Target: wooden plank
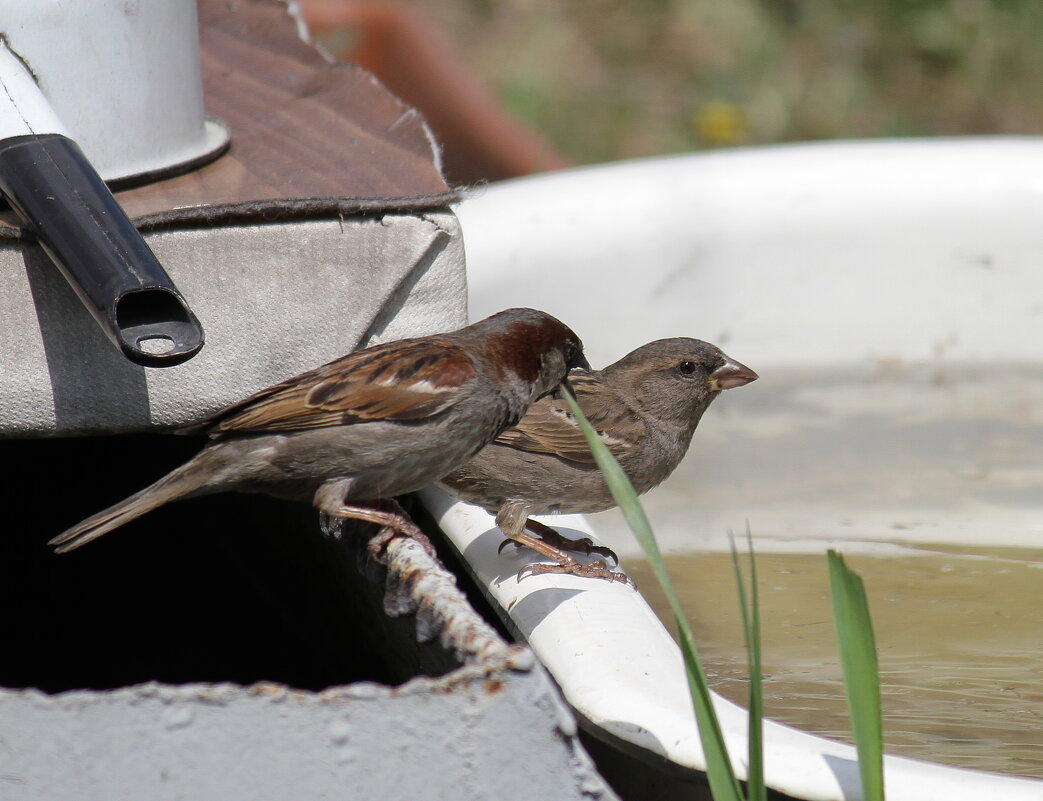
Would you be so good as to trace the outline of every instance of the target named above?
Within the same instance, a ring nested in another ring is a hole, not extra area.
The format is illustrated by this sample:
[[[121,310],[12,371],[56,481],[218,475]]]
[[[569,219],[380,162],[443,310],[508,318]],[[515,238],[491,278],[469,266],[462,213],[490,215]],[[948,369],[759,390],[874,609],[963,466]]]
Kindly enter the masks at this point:
[[[314,46],[300,39],[297,23],[282,0],[199,0],[201,55],[206,111],[232,128],[231,148],[217,160],[186,174],[116,192],[117,199],[140,229],[276,221],[362,212],[403,211],[443,207],[456,197],[438,170],[436,148],[419,113],[402,103],[359,66],[329,62]],[[0,215],[0,239],[23,236],[16,217],[9,211]]]

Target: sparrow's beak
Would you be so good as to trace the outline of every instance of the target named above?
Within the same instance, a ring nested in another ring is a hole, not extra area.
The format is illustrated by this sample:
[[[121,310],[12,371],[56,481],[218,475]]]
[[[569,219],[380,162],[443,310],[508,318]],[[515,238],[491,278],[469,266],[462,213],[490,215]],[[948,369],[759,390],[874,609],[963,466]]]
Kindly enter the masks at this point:
[[[749,368],[730,359],[710,374],[710,387],[712,391],[719,391],[743,386],[758,379],[758,374]]]

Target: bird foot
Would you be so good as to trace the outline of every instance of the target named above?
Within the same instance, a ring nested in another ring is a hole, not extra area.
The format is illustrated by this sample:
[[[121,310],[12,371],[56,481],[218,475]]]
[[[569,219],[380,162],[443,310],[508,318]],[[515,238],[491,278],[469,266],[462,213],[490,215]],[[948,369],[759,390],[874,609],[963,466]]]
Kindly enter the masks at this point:
[[[589,537],[577,538],[567,538],[554,529],[530,518],[526,520],[524,529],[539,537],[542,542],[555,551],[567,551],[589,555],[594,554],[612,560],[617,566],[620,560],[614,551],[606,546],[596,545]],[[513,539],[506,539],[498,546],[498,554],[502,552],[507,545],[512,543],[520,545],[526,544]]]
[[[578,542],[563,537],[548,527],[531,520],[526,520],[526,526],[520,531],[516,533],[507,528],[503,529],[511,540],[534,550],[552,561],[547,563],[536,563],[525,566],[518,574],[519,580],[529,575],[537,575],[547,573],[569,574],[583,577],[598,578],[634,585],[625,573],[610,570],[603,559],[595,559],[588,564],[580,561],[563,549],[551,544],[546,540],[563,540],[567,543]],[[592,550],[602,546],[593,546],[590,540],[586,540]],[[603,549],[611,554],[615,556],[609,549]]]
[[[527,565],[520,570],[517,577],[519,581],[527,576],[545,574],[567,574],[587,578],[598,578],[616,582],[625,583],[631,587],[635,587],[634,581],[621,571],[613,571],[609,569],[605,561],[598,559],[586,564],[567,554],[562,553],[555,563],[535,563]]]
[[[418,543],[432,558],[437,564],[442,565],[430,540],[396,501],[388,499],[366,505],[342,504],[337,509],[328,511],[331,516],[365,521],[379,525],[381,529],[370,538],[367,548],[372,557],[379,563],[386,564],[386,553],[388,545],[397,536],[406,537]]]

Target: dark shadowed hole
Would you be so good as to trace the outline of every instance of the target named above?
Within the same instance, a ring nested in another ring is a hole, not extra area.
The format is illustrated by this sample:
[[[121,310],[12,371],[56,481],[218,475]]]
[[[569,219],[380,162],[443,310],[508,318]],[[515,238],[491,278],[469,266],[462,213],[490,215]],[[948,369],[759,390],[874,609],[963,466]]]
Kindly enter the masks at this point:
[[[201,440],[161,435],[128,436],[0,442],[0,460],[8,524],[0,543],[0,602],[5,610],[4,659],[0,661],[0,685],[13,688],[34,687],[50,692],[79,688],[111,688],[152,680],[165,682],[228,681],[246,684],[265,679],[311,690],[361,680],[397,683],[416,671],[390,660],[377,602],[364,596],[375,586],[360,575],[354,557],[318,530],[316,514],[308,505],[283,502],[259,495],[223,494],[171,504],[70,554],[55,556],[45,542],[73,523],[153,481],[197,451]],[[412,621],[400,621],[399,632],[409,643]]]
[[[116,320],[120,329],[127,329],[158,322],[187,322],[191,319],[179,298],[171,292],[159,289],[128,292],[120,298],[115,309]]]

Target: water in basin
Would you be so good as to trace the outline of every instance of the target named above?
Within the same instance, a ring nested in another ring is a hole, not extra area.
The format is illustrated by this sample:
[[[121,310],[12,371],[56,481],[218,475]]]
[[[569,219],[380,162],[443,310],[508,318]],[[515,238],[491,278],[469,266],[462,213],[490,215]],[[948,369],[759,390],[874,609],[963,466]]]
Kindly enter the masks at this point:
[[[705,416],[687,460],[668,483],[644,497],[651,522],[666,550],[716,690],[745,704],[745,658],[726,534],[742,535],[749,523],[759,557],[769,716],[811,732],[844,739],[849,732],[829,600],[825,549],[838,548],[865,580],[877,634],[883,689],[885,738],[890,752],[970,767],[1043,777],[1043,478],[1043,376],[1037,367],[993,364],[904,368],[899,363],[881,363],[868,373],[761,371],[762,381],[722,396]],[[617,511],[591,516],[598,533],[624,555],[624,565],[670,629],[669,617]]]

